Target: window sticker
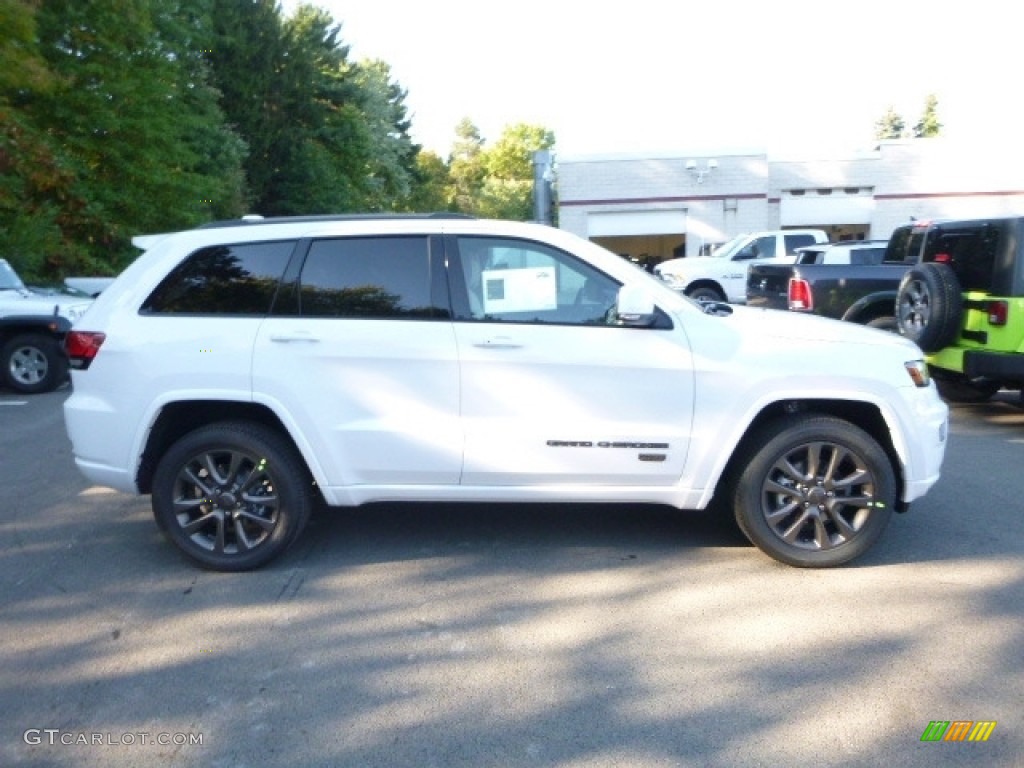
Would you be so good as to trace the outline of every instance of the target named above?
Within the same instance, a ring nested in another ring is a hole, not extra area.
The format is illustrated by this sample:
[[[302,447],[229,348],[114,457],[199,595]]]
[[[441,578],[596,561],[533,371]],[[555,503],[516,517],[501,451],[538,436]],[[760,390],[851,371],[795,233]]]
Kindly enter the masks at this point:
[[[554,266],[518,269],[486,270],[482,273],[484,288],[484,312],[488,315],[519,312],[550,310],[557,309],[557,284]]]

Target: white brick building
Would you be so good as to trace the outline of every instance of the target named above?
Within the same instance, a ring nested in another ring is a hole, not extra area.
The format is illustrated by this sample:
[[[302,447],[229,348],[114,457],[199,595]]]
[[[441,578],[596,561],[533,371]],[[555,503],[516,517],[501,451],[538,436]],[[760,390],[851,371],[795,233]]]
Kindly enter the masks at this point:
[[[559,226],[637,260],[659,261],[684,254],[690,256],[742,232],[811,226],[826,229],[832,239],[886,239],[896,226],[911,219],[961,218],[1024,213],[1024,158],[983,148],[949,144],[940,138],[882,141],[876,149],[840,159],[773,158],[758,152],[706,155],[596,156],[560,158],[557,165]]]

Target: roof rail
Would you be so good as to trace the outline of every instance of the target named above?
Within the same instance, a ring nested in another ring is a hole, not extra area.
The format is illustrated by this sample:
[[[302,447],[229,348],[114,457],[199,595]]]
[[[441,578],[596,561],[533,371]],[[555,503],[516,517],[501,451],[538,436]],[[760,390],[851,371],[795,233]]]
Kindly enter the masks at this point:
[[[375,213],[329,214],[264,217],[257,214],[249,214],[237,219],[213,221],[198,225],[198,229],[218,228],[223,227],[289,223],[317,223],[337,221],[378,220],[411,220],[434,219],[474,219],[475,217],[465,214],[449,212],[432,212],[428,213]]]

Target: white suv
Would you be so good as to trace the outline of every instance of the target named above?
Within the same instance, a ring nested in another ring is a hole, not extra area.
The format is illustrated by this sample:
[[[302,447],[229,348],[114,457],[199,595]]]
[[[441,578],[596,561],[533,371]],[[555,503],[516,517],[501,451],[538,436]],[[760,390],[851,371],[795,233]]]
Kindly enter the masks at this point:
[[[239,571],[265,564],[295,540],[315,506],[343,507],[381,500],[662,503],[685,509],[705,509],[714,499],[733,512],[750,541],[779,561],[799,566],[832,566],[861,554],[876,541],[895,509],[902,510],[936,483],[945,448],[947,413],[915,345],[897,336],[821,318],[693,302],[612,253],[563,231],[539,225],[439,216],[309,217],[232,223],[138,240],[147,250],[100,297],[67,337],[74,386],[64,412],[78,467],[93,482],[127,492],[150,494],[157,522],[171,540],[202,567]]]

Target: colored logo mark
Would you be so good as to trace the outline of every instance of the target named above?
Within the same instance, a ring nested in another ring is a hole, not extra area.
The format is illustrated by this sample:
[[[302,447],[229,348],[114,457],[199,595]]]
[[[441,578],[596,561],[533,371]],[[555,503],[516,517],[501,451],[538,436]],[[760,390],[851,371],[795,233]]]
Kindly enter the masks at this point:
[[[952,741],[961,742],[965,741],[976,742],[988,741],[997,723],[996,721],[930,721],[919,740],[932,742],[943,741]]]

